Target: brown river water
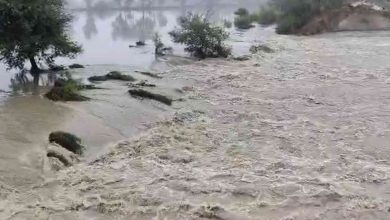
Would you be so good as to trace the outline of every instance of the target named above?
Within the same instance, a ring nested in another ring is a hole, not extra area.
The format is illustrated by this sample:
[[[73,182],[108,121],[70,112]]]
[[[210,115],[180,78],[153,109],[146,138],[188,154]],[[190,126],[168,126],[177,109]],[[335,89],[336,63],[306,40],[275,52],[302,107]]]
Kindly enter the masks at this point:
[[[3,153],[0,157],[0,219],[97,219],[235,219],[328,219],[387,220],[390,215],[390,106],[390,32],[339,32],[310,37],[276,36],[272,28],[257,28],[245,34],[234,31],[230,43],[238,54],[247,53],[250,44],[265,42],[276,52],[255,54],[250,61],[241,62],[229,60],[212,59],[200,62],[176,60],[172,66],[169,62],[156,62],[147,51],[153,48],[137,49],[130,58],[122,52],[130,40],[112,41],[112,48],[118,43],[118,53],[105,48],[107,54],[80,56],[81,63],[91,63],[86,69],[73,72],[80,78],[95,74],[102,74],[113,69],[125,71],[141,79],[145,76],[134,73],[134,69],[153,69],[166,72],[163,80],[147,79],[159,84],[163,91],[177,96],[175,88],[187,87],[182,101],[168,107],[153,102],[136,100],[126,95],[126,84],[111,82],[100,84],[106,89],[85,93],[94,100],[87,103],[54,104],[38,95],[17,91],[5,96],[0,105],[0,144]],[[42,159],[48,133],[54,130],[64,130],[79,133],[88,147],[86,159],[78,165],[48,176],[43,171]],[[92,49],[112,36],[112,32],[95,35],[95,44],[85,46]],[[88,17],[84,14],[76,20],[75,30],[81,30]],[[47,79],[43,78],[39,89],[44,92]],[[125,62],[141,59],[139,63],[124,64],[121,59]],[[114,14],[108,24],[117,18]],[[105,66],[104,56],[110,64]],[[114,145],[118,140],[127,140]]]
[[[70,132],[78,135],[87,147],[87,151],[84,159],[89,160],[105,152],[108,147],[119,141],[132,136],[148,128],[150,124],[173,114],[176,110],[158,103],[133,99],[127,93],[128,87],[126,83],[108,82],[97,85],[104,89],[84,92],[86,96],[90,97],[93,101],[82,103],[53,103],[42,96],[50,87],[56,77],[54,74],[45,74],[40,77],[38,87],[34,85],[34,81],[28,74],[23,75],[14,71],[6,71],[4,66],[0,66],[0,134],[0,182],[13,188],[22,188],[44,180],[42,160],[45,155],[49,133],[58,130]],[[133,76],[139,80],[147,80],[158,85],[161,92],[176,96],[181,95],[175,90],[189,84],[186,79],[166,79],[157,80],[141,74],[137,74],[134,70],[149,70],[162,73],[176,65],[181,65],[193,62],[193,60],[184,58],[170,59],[156,59],[154,55],[154,46],[151,40],[155,32],[159,32],[164,42],[175,49],[175,55],[185,56],[182,46],[171,43],[168,34],[176,25],[177,18],[185,13],[185,9],[181,10],[145,10],[134,11],[96,11],[92,10],[80,11],[73,11],[74,21],[71,30],[72,36],[83,46],[84,52],[75,60],[59,59],[58,64],[68,65],[76,62],[85,65],[85,69],[71,70],[72,76],[88,83],[85,79],[93,75],[104,75],[110,71],[117,70]],[[263,35],[257,34],[262,30],[256,29],[246,32],[230,29],[232,36],[230,44],[235,48],[235,54],[246,54],[252,42],[264,39]],[[214,21],[220,22],[226,19],[231,19],[235,8],[216,10],[211,17]],[[134,44],[139,40],[146,40],[147,46],[140,48],[129,48],[129,44]]]

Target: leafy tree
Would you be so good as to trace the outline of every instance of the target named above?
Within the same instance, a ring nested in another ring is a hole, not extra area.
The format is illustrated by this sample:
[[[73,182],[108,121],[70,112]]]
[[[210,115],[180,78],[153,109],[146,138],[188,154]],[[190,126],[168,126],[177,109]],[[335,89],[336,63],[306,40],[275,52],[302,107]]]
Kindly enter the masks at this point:
[[[81,52],[81,47],[75,42],[71,40],[67,32],[70,23],[73,18],[65,11],[63,0],[0,0],[0,60],[6,64],[9,69],[16,68],[23,69],[26,61],[31,62],[31,72],[37,75],[40,71],[38,64],[41,60],[49,64],[53,64],[55,57],[67,57],[74,58],[77,54]]]
[[[221,27],[213,25],[207,18],[206,16],[197,14],[187,14],[189,15],[180,18],[179,23],[181,27],[174,30],[169,33],[173,39],[174,42],[184,44],[187,46],[185,50],[190,53],[194,56],[203,59],[209,57],[228,57],[231,53],[231,48],[227,47],[224,42],[230,35]]]

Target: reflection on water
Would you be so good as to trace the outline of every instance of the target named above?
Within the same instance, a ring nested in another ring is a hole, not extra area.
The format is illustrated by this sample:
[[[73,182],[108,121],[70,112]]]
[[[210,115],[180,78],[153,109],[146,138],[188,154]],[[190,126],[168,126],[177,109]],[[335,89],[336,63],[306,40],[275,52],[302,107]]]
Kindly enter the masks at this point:
[[[13,94],[17,94],[21,93],[23,94],[27,94],[31,93],[35,95],[39,95],[41,93],[41,89],[45,89],[45,90],[54,84],[55,80],[57,79],[57,75],[55,73],[51,73],[38,75],[32,75],[27,71],[25,70],[15,74],[10,80],[10,84],[9,86],[12,91]]]
[[[71,28],[71,33],[74,39],[82,44],[84,51],[75,61],[64,58],[57,59],[58,64],[68,65],[75,62],[87,65],[124,65],[128,66],[129,70],[140,69],[147,69],[156,63],[154,52],[154,46],[152,40],[154,33],[158,32],[166,46],[173,47],[175,55],[185,56],[184,47],[173,43],[168,33],[177,26],[177,18],[185,14],[189,11],[194,12],[207,13],[213,21],[222,24],[224,20],[233,20],[235,7],[218,7],[218,1],[211,1],[199,8],[195,8],[188,5],[189,3],[185,1],[175,2],[180,4],[176,9],[162,10],[169,1],[143,1],[121,0],[109,3],[102,1],[85,0],[83,6],[83,10],[72,10],[75,18]],[[0,79],[0,90],[10,91],[31,92],[33,87],[26,78],[20,78],[20,75],[15,75],[16,71],[7,72],[4,66],[0,65],[0,71],[2,75]],[[264,35],[261,31],[261,28],[253,29],[246,32],[241,32],[234,29],[230,29],[231,37],[229,44],[233,46],[233,52],[239,54],[248,53],[248,49],[250,45],[242,45],[243,38],[255,41],[261,40]],[[133,45],[139,40],[146,41],[147,45],[145,47],[129,48],[129,45]],[[107,10],[108,6],[122,7],[122,10]],[[44,78],[39,81],[45,86]],[[130,10],[131,6],[136,9]]]

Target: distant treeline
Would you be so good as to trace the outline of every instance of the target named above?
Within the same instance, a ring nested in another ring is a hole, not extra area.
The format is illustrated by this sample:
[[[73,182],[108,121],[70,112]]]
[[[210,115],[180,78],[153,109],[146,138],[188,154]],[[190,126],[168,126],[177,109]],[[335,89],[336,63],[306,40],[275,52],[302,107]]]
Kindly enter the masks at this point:
[[[68,7],[76,9],[94,8],[102,10],[105,9],[133,8],[150,7],[155,8],[159,7],[172,8],[188,7],[199,6],[231,6],[238,7],[252,5],[259,5],[264,4],[268,0],[66,0],[68,3]]]

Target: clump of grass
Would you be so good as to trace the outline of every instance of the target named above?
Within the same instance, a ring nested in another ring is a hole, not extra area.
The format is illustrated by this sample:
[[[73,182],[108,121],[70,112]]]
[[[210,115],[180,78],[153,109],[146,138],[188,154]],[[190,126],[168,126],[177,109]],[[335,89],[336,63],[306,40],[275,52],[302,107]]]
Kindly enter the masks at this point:
[[[89,98],[84,96],[80,95],[79,91],[82,90],[83,85],[74,79],[69,78],[67,79],[60,79],[56,80],[54,87],[47,93],[46,92],[45,97],[53,101],[86,101],[90,100]]]
[[[113,80],[130,81],[135,81],[135,80],[132,76],[123,74],[121,72],[117,71],[113,71],[109,73],[106,76],[108,79]]]
[[[172,99],[169,98],[165,96],[158,94],[152,93],[148,91],[141,89],[132,89],[130,90],[129,91],[130,95],[134,96],[132,97],[145,98],[150,99],[158,101],[167,105],[172,105]]]
[[[129,81],[136,81],[136,79],[129,75],[122,74],[121,72],[117,71],[113,71],[103,76],[93,76],[88,78],[89,81],[103,81],[112,80]]]
[[[85,148],[81,143],[81,139],[78,137],[72,134],[65,132],[59,131],[55,131],[57,132],[52,132],[49,136],[49,142],[54,143],[55,143],[72,152],[76,154],[82,155],[85,149]]]

